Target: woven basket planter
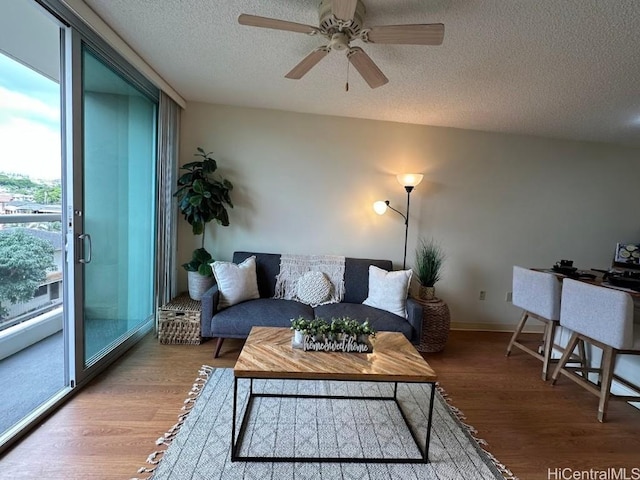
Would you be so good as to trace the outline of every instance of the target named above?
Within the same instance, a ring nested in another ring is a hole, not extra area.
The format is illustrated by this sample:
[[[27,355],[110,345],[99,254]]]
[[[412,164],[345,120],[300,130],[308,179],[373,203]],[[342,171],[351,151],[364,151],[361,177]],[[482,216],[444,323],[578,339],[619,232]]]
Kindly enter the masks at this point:
[[[450,328],[450,314],[449,309],[446,303],[438,298],[436,301],[427,301],[419,298],[415,300],[423,307],[423,320],[420,344],[417,348],[418,352],[429,353],[439,352],[443,350],[448,339]]]
[[[432,287],[428,287],[420,285],[419,290],[419,299],[423,301],[430,302],[436,302],[441,300],[436,297],[435,296],[435,287],[431,286]]]

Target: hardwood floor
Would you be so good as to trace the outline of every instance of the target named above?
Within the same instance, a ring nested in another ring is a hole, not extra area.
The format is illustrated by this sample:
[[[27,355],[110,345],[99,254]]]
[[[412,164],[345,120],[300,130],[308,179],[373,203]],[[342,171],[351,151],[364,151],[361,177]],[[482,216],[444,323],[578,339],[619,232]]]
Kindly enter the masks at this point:
[[[608,423],[600,424],[596,421],[597,398],[565,378],[554,387],[540,379],[541,363],[522,352],[514,352],[510,358],[503,356],[510,334],[456,331],[452,333],[445,352],[425,356],[438,375],[453,404],[466,414],[467,420],[489,444],[488,449],[522,480],[560,478],[548,475],[548,469],[569,468],[576,470],[626,468],[630,479],[634,468],[640,468],[640,411],[624,403],[611,402]],[[241,345],[240,341],[225,341],[220,359],[212,359],[213,341],[197,346],[159,345],[151,335],[132,349],[107,372],[99,377],[0,459],[0,479],[86,479],[117,480],[133,478],[149,453],[156,449],[155,440],[175,422],[181,406],[202,364],[224,367],[232,367]]]

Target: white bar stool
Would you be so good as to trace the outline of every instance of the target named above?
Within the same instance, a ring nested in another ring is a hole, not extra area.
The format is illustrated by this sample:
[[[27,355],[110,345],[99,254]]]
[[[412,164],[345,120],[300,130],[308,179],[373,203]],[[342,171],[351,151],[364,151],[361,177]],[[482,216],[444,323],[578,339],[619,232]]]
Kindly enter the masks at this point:
[[[550,363],[555,361],[550,358],[554,348],[560,351],[564,350],[555,344],[555,336],[560,317],[560,310],[562,283],[561,279],[552,274],[533,270],[515,265],[513,269],[512,294],[512,304],[523,309],[523,314],[508,345],[506,355],[509,357],[514,346],[531,355],[543,362],[542,379],[546,381],[548,379]],[[543,354],[538,353],[537,349],[531,348],[520,337],[528,319],[534,319],[545,324],[542,340]],[[580,341],[579,348],[579,355],[571,357],[571,362],[584,363],[585,355],[584,344]],[[575,346],[569,351],[571,355]]]
[[[597,417],[600,422],[605,421],[609,398],[626,401],[640,401],[640,387],[629,382],[614,373],[616,356],[625,354],[640,355],[640,326],[634,330],[633,315],[634,307],[632,298],[628,293],[613,289],[589,284],[569,279],[563,281],[560,324],[572,331],[568,346],[553,373],[552,384],[556,383],[560,372],[600,398]],[[578,375],[575,368],[566,366],[568,354],[579,341],[587,342],[603,350],[603,357],[599,368],[585,368],[580,370],[598,373],[598,383],[591,382],[586,374]],[[613,378],[639,395],[625,396],[614,395],[610,391]]]
[[[550,359],[556,328],[560,319],[560,299],[562,284],[554,275],[525,268],[516,265],[513,267],[512,304],[523,309],[522,315],[507,347],[507,356],[511,355],[511,350],[514,346],[542,361],[542,379],[547,380]],[[521,340],[520,335],[530,317],[545,324],[542,339],[544,350],[542,355],[538,352],[537,347],[532,348]]]

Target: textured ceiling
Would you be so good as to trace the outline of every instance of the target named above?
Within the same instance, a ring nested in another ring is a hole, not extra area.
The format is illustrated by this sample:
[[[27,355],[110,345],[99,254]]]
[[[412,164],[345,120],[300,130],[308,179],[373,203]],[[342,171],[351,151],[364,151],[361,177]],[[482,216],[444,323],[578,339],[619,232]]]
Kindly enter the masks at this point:
[[[186,100],[195,101],[500,132],[504,132],[640,146],[640,0],[366,0],[365,26],[412,23],[445,23],[445,36],[442,46],[379,45],[356,43],[364,48],[391,81],[386,85],[372,91],[352,67],[349,72],[350,91],[344,92],[348,63],[343,53],[333,51],[301,80],[285,80],[284,75],[315,47],[323,44],[323,39],[302,34],[242,26],[236,21],[240,12],[317,25],[317,0],[84,0]]]

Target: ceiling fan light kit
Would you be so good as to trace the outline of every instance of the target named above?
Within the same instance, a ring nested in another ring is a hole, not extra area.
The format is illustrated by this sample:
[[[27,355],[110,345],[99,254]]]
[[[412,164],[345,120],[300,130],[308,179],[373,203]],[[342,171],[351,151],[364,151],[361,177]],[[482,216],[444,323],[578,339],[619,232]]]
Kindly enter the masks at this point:
[[[316,48],[284,76],[290,79],[300,79],[333,50],[346,52],[349,61],[372,89],[388,83],[388,79],[376,64],[362,48],[350,46],[352,41],[357,40],[367,43],[417,45],[441,45],[444,37],[444,25],[439,23],[433,24],[387,25],[363,28],[366,9],[362,0],[322,0],[319,7],[319,27],[282,20],[245,14],[241,14],[237,20],[243,25],[317,35],[321,35],[327,40],[327,44]]]

